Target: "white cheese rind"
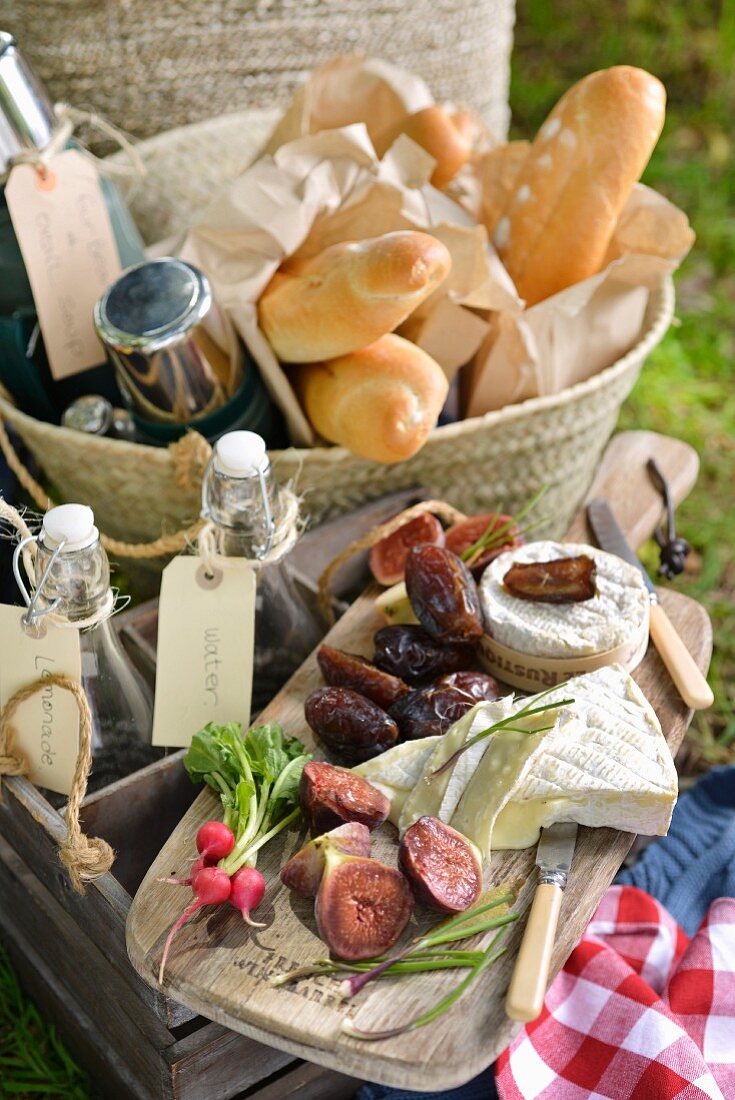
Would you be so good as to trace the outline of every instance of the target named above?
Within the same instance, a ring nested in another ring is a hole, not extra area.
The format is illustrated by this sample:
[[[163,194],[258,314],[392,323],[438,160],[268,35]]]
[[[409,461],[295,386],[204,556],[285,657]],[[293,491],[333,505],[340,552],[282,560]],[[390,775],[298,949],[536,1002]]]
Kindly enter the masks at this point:
[[[531,656],[561,658],[586,656],[608,650],[620,645],[642,641],[648,633],[649,595],[639,570],[616,556],[587,545],[538,541],[499,555],[484,571],[479,588],[488,633],[501,644]],[[548,604],[514,597],[504,588],[503,579],[513,563],[540,562],[585,555],[595,560],[597,594],[589,600],[567,604]]]
[[[427,761],[441,739],[440,735],[401,743],[379,755],[351,769],[366,779],[384,793],[391,803],[391,810],[388,819],[397,826],[406,799],[420,778]]]

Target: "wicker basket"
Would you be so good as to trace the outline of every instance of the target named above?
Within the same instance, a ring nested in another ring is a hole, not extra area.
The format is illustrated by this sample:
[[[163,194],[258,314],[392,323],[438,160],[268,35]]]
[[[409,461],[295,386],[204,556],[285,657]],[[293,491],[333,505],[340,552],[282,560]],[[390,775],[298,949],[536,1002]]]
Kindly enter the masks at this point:
[[[359,51],[391,61],[423,76],[436,98],[465,102],[480,112],[499,138],[507,133],[509,68],[514,16],[514,0],[444,0],[438,5],[429,0],[264,0],[77,0],[12,0],[3,13],[3,29],[15,34],[55,98],[98,111],[139,138],[242,107],[284,106],[307,73],[334,56]]]

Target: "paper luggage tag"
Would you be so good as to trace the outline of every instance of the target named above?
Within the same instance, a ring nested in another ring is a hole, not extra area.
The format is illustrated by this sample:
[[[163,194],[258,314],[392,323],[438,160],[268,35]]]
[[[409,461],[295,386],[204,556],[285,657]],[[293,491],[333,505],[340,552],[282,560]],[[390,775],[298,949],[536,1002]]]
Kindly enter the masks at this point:
[[[102,193],[95,163],[73,148],[54,157],[44,178],[31,164],[19,164],[11,170],[5,191],[8,208],[30,283],[52,375],[58,381],[103,363],[105,354],[95,332],[92,317],[94,304],[122,270],[108,211]]]
[[[216,558],[213,577],[208,579],[202,559],[194,556],[176,557],[163,571],[159,605],[156,684],[152,743],[161,746],[188,747],[193,735],[207,723],[248,722],[251,702],[253,661],[256,577],[252,566],[242,558]]]
[[[34,784],[65,795],[70,794],[79,746],[79,714],[76,701],[70,693],[53,684],[48,684],[23,703],[15,713],[12,722],[17,734],[15,745],[27,758],[30,764],[29,778]],[[42,619],[36,634],[27,631],[20,622],[25,610],[19,606],[0,605],[0,707],[4,707],[17,690],[35,681],[57,673],[81,683],[81,662],[79,632],[75,629],[60,628]]]

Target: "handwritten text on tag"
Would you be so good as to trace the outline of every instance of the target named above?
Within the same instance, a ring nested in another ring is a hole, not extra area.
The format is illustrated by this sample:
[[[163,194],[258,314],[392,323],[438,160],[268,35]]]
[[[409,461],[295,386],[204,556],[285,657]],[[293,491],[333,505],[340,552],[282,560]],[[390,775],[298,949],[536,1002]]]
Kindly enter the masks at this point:
[[[20,706],[12,720],[17,734],[15,745],[30,762],[29,779],[37,785],[62,794],[70,793],[77,758],[79,739],[79,715],[76,702],[70,693],[49,683]],[[56,672],[81,683],[81,663],[79,634],[76,629],[62,629],[42,620],[37,636],[25,631],[21,623],[23,608],[0,604],[0,708],[4,706],[19,689]]]
[[[201,558],[177,557],[164,569],[160,594],[153,741],[156,745],[188,747],[194,733],[207,723],[248,722],[250,710],[252,685],[256,574],[245,560],[233,558],[217,559],[213,579],[208,581]]]
[[[66,150],[53,159],[45,177],[41,177],[34,165],[20,164],[12,169],[5,191],[8,208],[27,271],[53,377],[60,380],[104,362],[105,355],[94,329],[92,317],[93,307],[102,293],[121,271],[119,255],[96,166],[78,150]]]

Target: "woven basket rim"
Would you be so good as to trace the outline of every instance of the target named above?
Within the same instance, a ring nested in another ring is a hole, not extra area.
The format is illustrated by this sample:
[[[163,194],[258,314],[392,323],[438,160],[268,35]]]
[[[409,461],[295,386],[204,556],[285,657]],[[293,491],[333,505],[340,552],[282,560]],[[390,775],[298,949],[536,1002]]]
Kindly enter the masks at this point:
[[[155,153],[170,146],[175,146],[183,137],[187,138],[221,128],[225,128],[248,118],[271,119],[274,127],[283,114],[283,107],[273,106],[269,107],[252,107],[223,113],[214,118],[208,118],[169,129],[135,143],[135,149],[146,161],[150,153]],[[114,163],[118,162],[127,163],[129,158],[125,150],[119,150],[104,158]]]
[[[434,428],[426,443],[436,440],[447,441],[457,435],[463,435],[493,426],[503,425],[552,409],[560,409],[586,398],[613,383],[633,366],[640,364],[665,333],[673,317],[675,297],[673,278],[668,274],[660,287],[652,291],[647,313],[651,319],[642,337],[621,359],[590,378],[565,389],[556,394],[532,398],[476,417],[468,418]],[[32,430],[43,430],[61,434],[71,442],[80,439],[80,433],[68,428],[38,420],[21,411],[0,394],[0,412],[15,422],[22,435],[24,422]],[[285,454],[307,462],[310,455],[318,454],[322,460],[334,463],[356,460],[356,456],[346,448],[339,446],[319,446],[306,449],[293,446],[272,453],[274,457]],[[88,441],[93,438],[99,446],[115,446],[118,454],[131,449],[141,456],[146,455],[154,461],[161,461],[168,453],[168,448],[104,437],[86,437]]]

